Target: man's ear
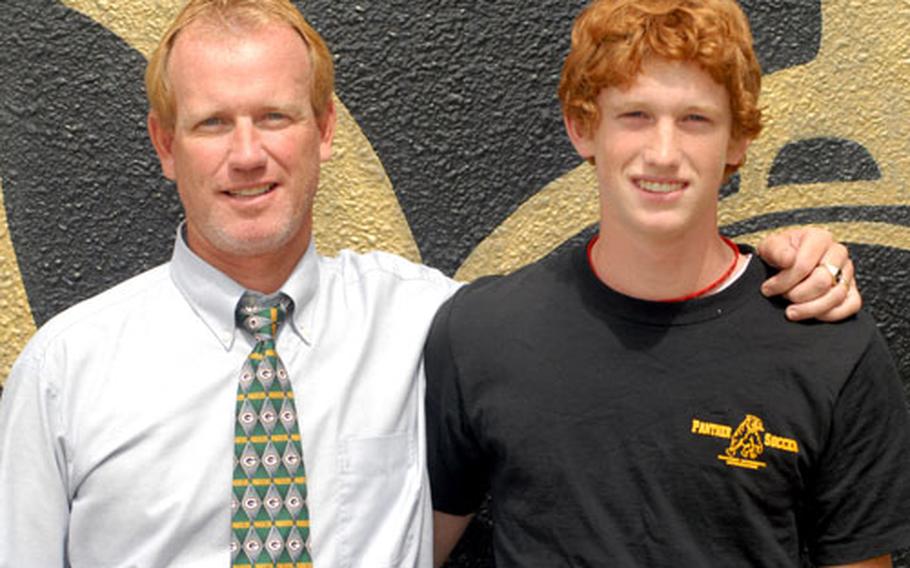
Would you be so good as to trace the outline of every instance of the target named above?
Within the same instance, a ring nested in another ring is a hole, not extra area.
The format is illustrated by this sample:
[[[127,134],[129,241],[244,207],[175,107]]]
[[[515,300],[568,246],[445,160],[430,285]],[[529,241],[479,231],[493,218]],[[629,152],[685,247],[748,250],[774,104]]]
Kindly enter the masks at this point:
[[[594,156],[595,146],[592,133],[589,132],[590,128],[577,117],[572,117],[563,112],[563,119],[566,131],[570,140],[576,151],[582,158],[591,161]]]
[[[324,114],[319,121],[320,134],[320,161],[325,162],[331,158],[332,152],[332,147],[337,121],[337,116],[334,102],[331,98]]]
[[[150,138],[153,145],[159,158],[163,175],[168,179],[174,181],[176,180],[175,166],[172,148],[174,137],[173,128],[168,128],[163,125],[156,113],[150,111],[147,121],[147,126]]]

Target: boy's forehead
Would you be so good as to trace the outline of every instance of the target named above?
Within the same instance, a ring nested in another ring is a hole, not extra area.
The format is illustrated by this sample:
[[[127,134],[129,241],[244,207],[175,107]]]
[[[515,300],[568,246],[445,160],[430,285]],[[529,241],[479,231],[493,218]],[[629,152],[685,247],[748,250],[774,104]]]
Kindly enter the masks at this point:
[[[715,81],[712,76],[695,61],[673,60],[662,58],[649,58],[643,62],[639,69],[627,82],[601,89],[601,98],[606,97],[610,100],[626,100],[638,98],[646,98],[650,100],[686,100],[699,101],[703,104],[721,104],[728,107],[730,100],[730,96],[725,86]]]

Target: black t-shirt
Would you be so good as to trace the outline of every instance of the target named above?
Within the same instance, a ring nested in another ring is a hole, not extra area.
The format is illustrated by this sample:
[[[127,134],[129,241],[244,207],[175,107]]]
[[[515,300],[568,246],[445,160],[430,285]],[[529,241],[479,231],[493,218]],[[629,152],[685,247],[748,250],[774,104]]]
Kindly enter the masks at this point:
[[[494,524],[494,549],[498,566],[797,566],[805,549],[815,563],[843,563],[877,556],[910,544],[910,423],[900,382],[884,342],[866,313],[837,324],[787,322],[781,301],[763,298],[758,286],[772,271],[754,257],[744,275],[722,293],[680,304],[653,303],[626,297],[604,286],[589,270],[583,247],[576,247],[503,278],[485,279],[460,290],[438,313],[426,346],[428,453],[434,508],[452,514],[472,513],[489,490]]]

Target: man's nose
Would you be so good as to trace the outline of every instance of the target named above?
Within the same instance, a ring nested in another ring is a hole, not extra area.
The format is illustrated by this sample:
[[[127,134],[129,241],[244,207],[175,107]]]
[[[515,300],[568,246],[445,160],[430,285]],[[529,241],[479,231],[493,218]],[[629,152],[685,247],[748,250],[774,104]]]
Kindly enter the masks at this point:
[[[260,132],[251,121],[238,121],[232,134],[230,160],[231,167],[242,170],[249,170],[263,167],[266,163],[266,154]]]

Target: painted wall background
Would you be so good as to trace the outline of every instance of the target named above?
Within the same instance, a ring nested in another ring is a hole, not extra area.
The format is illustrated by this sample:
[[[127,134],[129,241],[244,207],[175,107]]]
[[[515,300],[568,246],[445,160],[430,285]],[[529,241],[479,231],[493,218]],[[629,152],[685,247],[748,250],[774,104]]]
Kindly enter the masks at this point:
[[[342,111],[335,158],[325,169],[316,209],[317,245],[327,254],[342,247],[391,250],[464,279],[510,270],[590,234],[597,215],[593,175],[573,152],[563,132],[555,90],[574,15],[586,3],[581,0],[406,0],[367,2],[312,0],[297,4],[328,40],[337,60],[337,100]],[[163,180],[145,131],[144,62],[180,0],[5,0],[0,5],[0,295],[0,383],[33,329],[66,307],[167,259],[181,212],[174,188]],[[768,124],[741,173],[722,191],[721,218],[725,233],[753,244],[766,232],[795,224],[823,224],[851,247],[866,305],[880,323],[910,393],[910,34],[910,0],[741,0],[751,20],[765,76],[764,99]],[[450,565],[488,567],[489,520],[482,513]],[[898,566],[910,566],[907,555],[899,556]]]

